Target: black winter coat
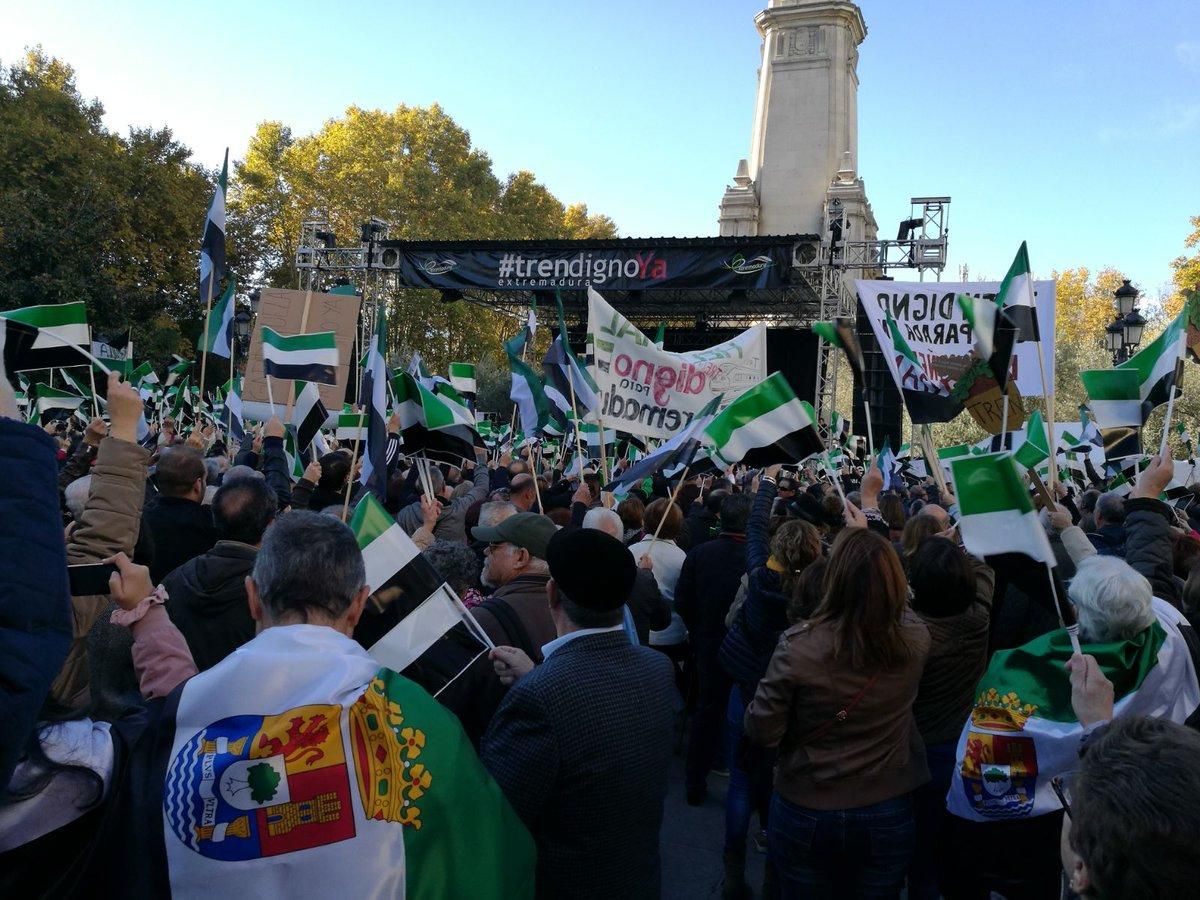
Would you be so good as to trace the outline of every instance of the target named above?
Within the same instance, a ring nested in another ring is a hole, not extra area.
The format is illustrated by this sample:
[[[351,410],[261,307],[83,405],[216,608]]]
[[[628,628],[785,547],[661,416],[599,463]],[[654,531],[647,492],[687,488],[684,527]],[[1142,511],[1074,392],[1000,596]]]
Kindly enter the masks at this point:
[[[213,547],[218,539],[210,508],[194,501],[159,495],[155,503],[144,512],[142,525],[150,534],[153,540],[154,554],[150,567],[150,574],[155,584],[161,584],[167,575],[187,561],[205,553]]]
[[[255,636],[255,624],[249,613],[245,582],[253,567],[258,551],[254,546],[234,541],[219,541],[209,552],[185,563],[167,576],[163,584],[169,596],[166,607],[172,621],[184,636],[199,672],[210,668]]]
[[[721,644],[727,632],[724,622],[746,569],[746,538],[741,534],[722,533],[718,537],[692,549],[683,564],[675,591],[675,607],[687,626],[693,645]]]
[[[777,488],[773,482],[763,481],[757,493],[747,527],[746,544],[746,570],[748,574],[746,597],[721,646],[719,657],[721,665],[736,683],[747,703],[753,698],[758,683],[764,675],[782,632],[790,626],[787,617],[788,597],[782,592],[780,575],[767,567],[769,556],[768,523]]]

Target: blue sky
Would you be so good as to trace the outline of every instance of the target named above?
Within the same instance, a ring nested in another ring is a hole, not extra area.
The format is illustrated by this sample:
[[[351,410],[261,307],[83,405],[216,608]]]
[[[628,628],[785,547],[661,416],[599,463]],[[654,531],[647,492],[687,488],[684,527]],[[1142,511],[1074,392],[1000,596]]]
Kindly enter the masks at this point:
[[[713,235],[721,192],[749,147],[759,42],[752,18],[767,0],[542,0],[350,3],[98,3],[0,0],[0,60],[11,61],[33,43],[75,65],[81,90],[104,101],[110,126],[167,124],[207,165],[216,165],[227,143],[236,158],[257,122],[275,118],[306,134],[353,103],[368,108],[439,102],[492,157],[498,174],[529,168],[560,198],[611,215],[626,236]],[[913,195],[952,195],[949,279],[966,263],[973,277],[1001,277],[1021,239],[1027,239],[1037,274],[1074,266],[1122,268],[1152,298],[1170,281],[1169,260],[1183,253],[1189,215],[1200,215],[1200,17],[1192,0],[1004,0],[861,0],[869,35],[860,50],[859,165],[884,236],[892,236]]]

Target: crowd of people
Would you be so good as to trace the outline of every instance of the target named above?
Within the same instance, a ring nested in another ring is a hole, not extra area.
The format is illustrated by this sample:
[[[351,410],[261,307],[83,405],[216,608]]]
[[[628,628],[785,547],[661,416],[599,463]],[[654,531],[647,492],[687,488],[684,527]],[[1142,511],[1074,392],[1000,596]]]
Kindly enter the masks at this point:
[[[6,377],[0,377],[0,456],[9,474],[0,489],[7,580],[0,603],[0,881],[5,896],[197,896],[215,891],[446,897],[658,897],[663,887],[659,844],[673,756],[682,755],[686,804],[725,803],[723,897],[816,897],[1172,897],[1188,895],[1200,871],[1200,739],[1191,716],[1122,715],[1121,694],[1096,659],[1155,635],[1157,603],[1173,606],[1193,654],[1170,671],[1195,677],[1199,646],[1185,620],[1200,608],[1200,534],[1159,497],[1171,474],[1170,460],[1155,459],[1126,498],[1101,489],[1064,491],[1040,511],[1061,584],[1012,557],[973,558],[960,543],[955,496],[929,481],[885,489],[876,465],[844,500],[826,478],[794,468],[716,471],[678,483],[660,475],[616,498],[595,469],[570,478],[521,449],[421,471],[394,440],[384,505],[496,647],[482,655],[469,627],[454,626],[401,675],[381,670],[366,651],[400,620],[395,597],[368,589],[361,550],[342,513],[360,492],[350,448],[329,451],[293,482],[277,418],[247,447],[228,446],[217,429],[164,427],[149,447],[134,439],[143,404],[136,390],[110,376],[106,417],[77,430],[24,424]],[[1074,610],[1082,652],[1035,672],[1046,692],[1067,696],[1080,730],[1071,765],[1048,772],[1061,809],[969,822],[946,808],[982,677],[998,653],[1021,652],[1061,630],[1059,590]],[[76,572],[109,565],[108,589],[71,589]],[[766,851],[765,883],[748,884],[747,854]]]

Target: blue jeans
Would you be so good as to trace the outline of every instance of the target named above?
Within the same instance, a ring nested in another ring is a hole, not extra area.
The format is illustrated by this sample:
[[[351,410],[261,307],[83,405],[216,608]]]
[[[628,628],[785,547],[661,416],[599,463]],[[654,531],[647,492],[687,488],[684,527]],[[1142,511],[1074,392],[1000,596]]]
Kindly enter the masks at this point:
[[[726,796],[726,824],[725,851],[744,855],[752,815],[757,809],[763,829],[767,826],[767,813],[775,755],[774,751],[762,752],[757,771],[748,772],[744,770],[738,756],[738,748],[743,736],[743,723],[745,707],[739,688],[735,685],[730,691],[726,714],[726,745],[730,776]]]
[[[910,795],[859,808],[836,811],[811,810],[791,803],[776,793],[772,796],[768,837],[768,863],[774,867],[782,898],[858,897],[863,898],[899,898],[913,853],[915,832],[912,800]]]

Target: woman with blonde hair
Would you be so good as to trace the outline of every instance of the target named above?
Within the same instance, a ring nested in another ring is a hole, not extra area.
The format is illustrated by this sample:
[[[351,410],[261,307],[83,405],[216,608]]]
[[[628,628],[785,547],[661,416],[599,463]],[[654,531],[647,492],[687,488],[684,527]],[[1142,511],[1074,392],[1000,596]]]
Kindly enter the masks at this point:
[[[897,554],[886,539],[862,527],[849,526],[835,540],[823,581],[823,598],[810,619],[787,629],[747,710],[744,723],[747,740],[778,752],[768,830],[768,862],[784,896],[900,896],[915,843],[912,792],[930,778],[912,710],[930,641],[928,629],[907,605],[908,584]]]

